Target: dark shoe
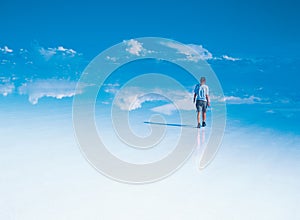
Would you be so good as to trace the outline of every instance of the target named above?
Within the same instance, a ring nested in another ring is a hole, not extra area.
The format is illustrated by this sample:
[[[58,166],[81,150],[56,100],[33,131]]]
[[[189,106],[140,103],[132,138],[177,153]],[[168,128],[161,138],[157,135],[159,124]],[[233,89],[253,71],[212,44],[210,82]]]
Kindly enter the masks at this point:
[[[206,123],[204,122],[202,122],[202,127],[205,127],[206,125]]]
[[[198,128],[202,127],[200,125],[200,123],[198,123],[197,128]]]

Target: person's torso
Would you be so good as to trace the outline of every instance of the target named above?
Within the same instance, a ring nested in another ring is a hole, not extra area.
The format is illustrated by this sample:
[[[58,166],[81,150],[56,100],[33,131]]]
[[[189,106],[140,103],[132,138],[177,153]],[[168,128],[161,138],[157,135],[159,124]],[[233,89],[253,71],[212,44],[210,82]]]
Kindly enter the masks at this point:
[[[198,84],[197,87],[197,94],[196,92],[197,96],[197,100],[199,100],[206,101],[206,97],[208,89],[208,86],[206,85],[202,85]]]

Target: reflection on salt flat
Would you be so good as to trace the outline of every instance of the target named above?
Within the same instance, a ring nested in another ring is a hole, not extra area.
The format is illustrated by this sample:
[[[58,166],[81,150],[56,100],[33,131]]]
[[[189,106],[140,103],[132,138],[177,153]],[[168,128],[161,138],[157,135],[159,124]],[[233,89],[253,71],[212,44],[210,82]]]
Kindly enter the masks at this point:
[[[0,176],[0,219],[50,219],[113,219],[128,218],[135,220],[145,216],[149,219],[205,219],[209,220],[222,219],[273,219],[277,220],[286,219],[299,219],[300,213],[298,207],[300,200],[299,192],[300,176],[299,162],[300,158],[299,144],[300,138],[296,135],[271,131],[260,127],[235,125],[229,121],[221,147],[212,163],[200,172],[197,172],[201,158],[207,147],[207,143],[210,138],[210,127],[198,129],[183,127],[192,133],[196,145],[194,153],[184,166],[169,177],[153,184],[141,185],[128,185],[113,181],[95,171],[81,154],[75,140],[70,116],[51,114],[50,110],[41,109],[38,116],[28,112],[25,118],[23,114],[15,114],[15,117],[1,117]],[[103,128],[100,134],[108,139],[109,149],[116,153],[127,150],[123,158],[129,160],[146,162],[159,159],[157,154],[165,156],[171,149],[170,144],[175,142],[181,127],[170,125],[166,126],[170,136],[162,146],[156,146],[153,150],[158,150],[149,155],[143,155],[130,152],[136,149],[119,146],[111,133],[111,128],[102,119]],[[134,130],[142,130],[144,123],[134,123]],[[184,124],[194,124],[190,121]]]
[[[197,136],[197,147],[196,147],[194,155],[195,155],[195,160],[197,165],[197,169],[198,167],[200,171],[201,170],[200,165],[201,158],[203,157],[204,151],[206,147],[206,139],[205,141],[206,136],[206,132],[207,132],[205,128],[200,128],[202,129],[198,129]]]
[[[196,165],[196,167],[200,170],[204,169],[202,167],[201,169],[200,162],[204,154],[204,153],[207,146],[208,137],[206,140],[206,136],[209,137],[210,129],[208,126],[207,128],[203,127],[199,128],[201,129],[197,129],[197,132],[195,136],[197,145],[196,144],[194,152],[193,157],[195,161]],[[174,127],[191,128],[197,128],[196,126],[188,124],[182,124],[170,123],[152,122],[148,122],[148,121],[143,123],[148,124],[157,125]]]

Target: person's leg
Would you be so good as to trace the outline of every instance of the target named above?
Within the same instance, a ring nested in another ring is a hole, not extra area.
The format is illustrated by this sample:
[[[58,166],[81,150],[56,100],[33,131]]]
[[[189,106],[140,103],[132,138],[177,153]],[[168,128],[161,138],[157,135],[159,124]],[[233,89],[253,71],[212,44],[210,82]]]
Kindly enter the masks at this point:
[[[201,112],[200,106],[201,108],[199,100],[196,101],[197,116],[197,123],[198,121],[197,127],[200,128],[200,110]]]
[[[206,102],[203,102],[202,105],[202,127],[205,127],[206,125]]]
[[[206,122],[206,112],[202,112],[202,121],[205,122]]]
[[[197,121],[199,125],[200,123],[200,111],[198,111],[197,114]]]

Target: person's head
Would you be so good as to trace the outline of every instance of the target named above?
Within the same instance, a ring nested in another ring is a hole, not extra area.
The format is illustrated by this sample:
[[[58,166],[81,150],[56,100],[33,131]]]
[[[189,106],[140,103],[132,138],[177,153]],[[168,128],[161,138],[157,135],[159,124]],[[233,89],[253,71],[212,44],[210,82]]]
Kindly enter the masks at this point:
[[[201,85],[206,83],[206,78],[205,77],[201,77],[200,79],[200,83]]]

